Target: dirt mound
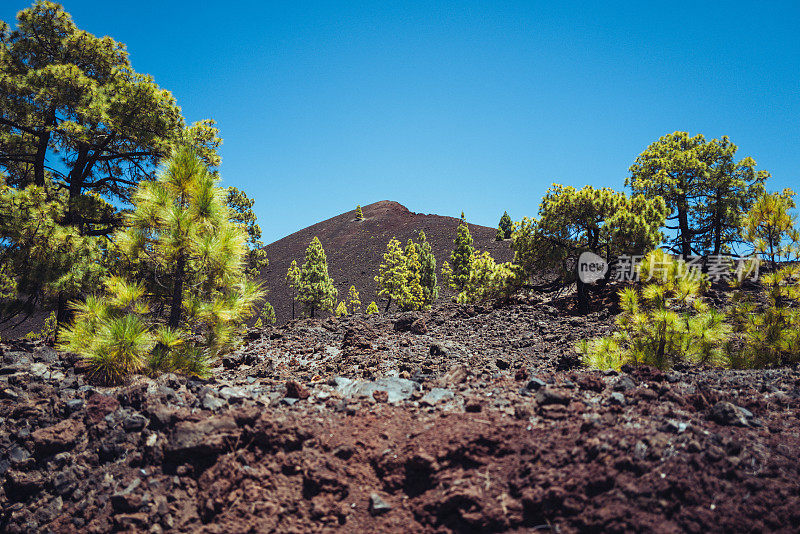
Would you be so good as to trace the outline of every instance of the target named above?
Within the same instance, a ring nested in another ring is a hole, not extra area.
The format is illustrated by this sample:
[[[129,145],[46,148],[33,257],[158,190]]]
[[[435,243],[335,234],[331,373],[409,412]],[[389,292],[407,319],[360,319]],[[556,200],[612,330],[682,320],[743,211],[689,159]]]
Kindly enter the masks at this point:
[[[345,297],[351,284],[360,292],[364,308],[372,300],[377,300],[374,279],[389,240],[394,236],[404,244],[410,238],[416,239],[420,230],[425,232],[437,260],[437,270],[449,256],[460,220],[456,218],[413,213],[399,203],[391,201],[381,201],[363,207],[364,220],[356,222],[354,210],[321,222],[287,236],[265,247],[270,264],[263,274],[265,285],[269,291],[268,300],[274,305],[279,325],[292,318],[292,295],[285,281],[286,272],[293,259],[302,265],[306,247],[315,236],[319,238],[326,252],[330,274],[333,278],[341,299]],[[510,261],[513,256],[508,241],[500,242],[494,241],[496,229],[469,224],[476,249],[487,250],[499,261]]]
[[[221,362],[214,380],[204,381],[169,375],[154,380],[139,377],[125,387],[96,387],[74,370],[75,357],[39,344],[0,344],[0,531],[9,532],[299,532],[318,531],[365,532],[728,532],[795,531],[800,521],[800,437],[796,430],[800,409],[800,368],[740,372],[703,369],[666,373],[646,367],[603,373],[576,368],[568,361],[569,338],[592,335],[610,326],[611,317],[598,311],[586,318],[563,316],[556,301],[539,301],[494,308],[441,305],[423,314],[296,321],[281,328],[252,331],[249,344]]]

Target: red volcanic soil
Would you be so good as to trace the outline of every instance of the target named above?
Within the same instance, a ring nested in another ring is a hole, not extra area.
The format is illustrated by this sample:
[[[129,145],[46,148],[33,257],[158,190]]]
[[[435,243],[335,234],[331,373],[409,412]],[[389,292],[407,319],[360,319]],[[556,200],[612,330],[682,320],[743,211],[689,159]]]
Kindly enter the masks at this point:
[[[794,368],[746,371],[697,369],[663,372],[650,368],[632,368],[620,373],[566,368],[564,355],[575,340],[607,331],[612,319],[606,310],[572,318],[547,294],[497,308],[440,303],[421,313],[297,320],[281,327],[250,331],[248,344],[224,358],[211,381],[166,375],[156,379],[139,377],[120,387],[102,387],[88,381],[73,356],[37,343],[0,344],[0,532],[208,532],[393,532],[404,533],[543,532],[796,532],[800,519],[800,435],[800,369]]]
[[[302,265],[306,248],[315,236],[319,238],[326,252],[329,271],[339,292],[340,300],[345,297],[350,286],[355,284],[364,306],[377,299],[374,277],[377,273],[389,240],[394,236],[404,244],[410,238],[416,239],[420,230],[424,231],[436,258],[438,271],[445,260],[449,260],[460,219],[430,214],[413,213],[395,201],[381,201],[362,207],[365,220],[355,221],[355,210],[344,213],[301,230],[270,244],[265,247],[270,264],[263,272],[265,286],[269,291],[267,299],[273,304],[279,325],[291,318],[292,308],[291,292],[285,281],[286,272],[293,259]],[[488,250],[497,261],[510,261],[513,257],[508,241],[502,242],[494,241],[496,229],[470,224],[469,226],[476,250]]]

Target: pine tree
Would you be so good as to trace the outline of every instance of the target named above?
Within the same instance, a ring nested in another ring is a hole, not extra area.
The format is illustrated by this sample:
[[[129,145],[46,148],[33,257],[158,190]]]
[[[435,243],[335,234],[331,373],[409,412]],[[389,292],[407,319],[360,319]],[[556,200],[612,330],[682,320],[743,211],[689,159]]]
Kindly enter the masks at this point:
[[[705,276],[698,273],[692,277],[684,261],[676,260],[659,248],[648,253],[640,265],[640,275],[643,280],[652,280],[640,291],[634,288],[624,288],[619,294],[622,311],[617,320],[619,330],[610,336],[580,343],[576,348],[588,366],[603,369],[618,369],[625,364],[642,364],[668,369],[679,363],[686,362],[723,365],[727,361],[722,350],[731,329],[724,322],[724,315],[712,308],[702,300],[701,295],[707,284]]]
[[[272,304],[266,301],[262,308],[259,319],[263,323],[261,324],[274,325],[276,322],[276,316],[274,308]]]
[[[67,318],[67,301],[99,286],[113,255],[113,247],[104,237],[82,236],[78,227],[62,224],[66,211],[65,196],[47,180],[44,186],[31,185],[18,189],[7,186],[4,177],[0,174],[0,269],[0,319],[6,321],[20,314],[30,314],[38,307],[46,307],[52,300],[58,307],[57,320],[62,327]]]
[[[378,275],[374,278],[377,284],[378,295],[386,297],[387,301],[385,311],[387,313],[393,301],[397,299],[398,303],[407,301],[406,293],[408,292],[407,284],[408,276],[408,269],[405,255],[400,243],[396,238],[392,238],[387,245],[387,250],[383,257],[383,262],[380,266]]]
[[[235,187],[227,187],[226,192],[226,203],[231,215],[231,221],[240,225],[247,235],[248,254],[247,259],[247,273],[249,277],[256,278],[270,265],[261,238],[262,232],[253,208],[255,201],[247,196],[245,192]]]
[[[318,238],[314,237],[307,249],[305,255],[305,260],[300,270],[298,290],[298,300],[303,304],[305,312],[311,317],[315,317],[316,309],[333,312],[338,293],[331,278],[328,273],[326,254]]]
[[[795,255],[797,243],[800,242],[795,225],[796,218],[788,212],[796,206],[793,199],[795,193],[790,189],[786,189],[781,193],[763,194],[759,197],[745,217],[743,223],[744,240],[753,246],[754,253],[766,258],[769,262],[772,269],[777,269],[779,261],[787,261]]]
[[[362,209],[360,205],[357,205],[356,210],[356,215],[355,219],[356,221],[360,221],[364,220],[364,217]]]
[[[374,300],[367,306],[366,311],[366,315],[378,314],[379,312],[377,305]]]
[[[625,185],[630,185],[634,194],[644,194],[648,199],[663,198],[669,211],[668,221],[679,232],[668,243],[673,251],[686,257],[710,249],[713,254],[719,254],[733,242],[739,241],[739,231],[741,220],[763,188],[769,173],[755,170],[756,162],[749,156],[736,163],[733,159],[738,148],[726,137],[708,141],[701,135],[690,137],[688,133],[679,131],[663,136],[641,153],[629,170],[631,174]]]
[[[442,283],[447,287],[452,287],[452,282],[453,272],[449,262],[445,260],[443,264],[441,269]]]
[[[348,291],[348,299],[351,311],[354,314],[360,313],[361,309],[361,305],[360,296],[354,285],[351,285]]]
[[[454,243],[454,249],[452,252],[449,266],[452,270],[452,275],[450,278],[450,284],[451,288],[458,292],[462,291],[468,280],[472,261],[474,256],[473,239],[471,235],[463,211],[461,217],[461,222],[457,230],[457,234]]]
[[[64,348],[83,355],[95,372],[110,380],[117,380],[146,366],[153,372],[176,370],[201,376],[208,374],[208,364],[230,348],[243,321],[249,317],[263,293],[259,286],[247,280],[245,273],[246,245],[244,232],[232,222],[217,179],[190,148],[182,148],[174,154],[157,180],[140,183],[133,197],[134,210],[127,216],[127,228],[114,235],[128,265],[121,275],[106,278],[104,295],[91,297],[78,305],[75,323],[64,332]]]
[[[300,277],[300,269],[297,265],[297,261],[293,260],[287,272],[286,279],[287,283],[290,288],[292,296],[292,319],[295,319],[295,304],[297,300],[297,292],[299,287]]]
[[[568,260],[576,258],[585,250],[605,257],[609,261],[617,254],[640,254],[657,246],[663,238],[660,229],[667,214],[665,202],[659,197],[650,199],[640,195],[629,197],[624,193],[607,188],[594,189],[591,185],[578,190],[573,187],[553,184],[541,202],[539,209],[539,219],[535,221],[525,218],[517,225],[512,237],[512,248],[515,252],[515,263],[521,266],[525,277],[530,278],[543,271],[558,270],[565,282],[576,282],[579,308],[585,313],[588,309],[588,289],[576,273],[577,261],[573,267]]]
[[[419,258],[420,266],[420,282],[422,286],[424,307],[430,307],[438,297],[438,285],[436,271],[436,260],[431,247],[426,238],[424,231],[420,231],[419,236],[419,242],[416,247]]]
[[[795,305],[800,299],[800,266],[797,262],[800,257],[800,233],[796,226],[796,218],[787,211],[794,207],[793,192],[787,189],[782,193],[764,194],[758,199],[745,218],[744,237],[753,248],[755,253],[770,260],[771,271],[761,277],[760,282],[763,288],[763,294],[754,299],[750,292],[744,292],[738,288],[733,292],[731,317],[734,328],[734,336],[726,348],[733,367],[742,368],[759,368],[791,365],[800,362],[800,309]],[[738,278],[734,280],[734,287],[743,281]]]
[[[338,317],[348,316],[348,311],[346,305],[344,301],[340,301],[338,305],[335,310],[335,316]]]
[[[405,271],[406,277],[404,289],[401,297],[397,298],[397,304],[400,309],[404,311],[418,310],[424,308],[424,292],[421,283],[421,267],[417,251],[417,247],[413,240],[409,239],[404,252],[406,267]]]
[[[78,28],[69,14],[57,2],[39,1],[17,14],[18,26],[13,32],[1,21],[0,60],[0,167],[6,169],[9,186],[23,188],[32,184],[43,188],[49,179],[64,195],[65,212],[59,224],[76,227],[82,235],[110,235],[123,219],[114,206],[127,201],[132,188],[142,180],[151,180],[159,160],[169,154],[172,146],[187,142],[196,148],[210,166],[217,166],[220,161],[215,149],[221,142],[212,121],[203,121],[187,129],[179,107],[171,93],[158,87],[151,77],[133,71],[125,45],[107,37],[98,37]],[[50,172],[56,160],[59,172]]]
[[[508,299],[518,287],[518,280],[521,270],[518,266],[508,262],[497,264],[488,252],[474,255],[468,280],[464,288],[457,296],[456,301],[462,304],[474,303],[497,299]]]
[[[496,236],[497,240],[509,239],[511,237],[514,227],[513,223],[506,210],[501,218],[499,222],[498,229]]]

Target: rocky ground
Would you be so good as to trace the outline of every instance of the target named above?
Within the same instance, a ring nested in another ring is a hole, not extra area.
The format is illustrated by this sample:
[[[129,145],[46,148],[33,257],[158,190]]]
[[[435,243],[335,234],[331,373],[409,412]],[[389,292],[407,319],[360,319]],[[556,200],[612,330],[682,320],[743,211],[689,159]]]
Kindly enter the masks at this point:
[[[40,344],[3,344],[0,371],[0,530],[8,532],[298,532],[338,530],[346,532],[574,532],[578,531],[727,532],[795,531],[800,523],[799,404],[800,368],[741,372],[689,368],[665,373],[646,368],[604,373],[579,368],[572,349],[576,340],[610,330],[613,311],[601,305],[587,317],[573,317],[560,300],[541,297],[496,308],[443,305],[425,313],[294,321],[283,327],[251,332],[246,346],[221,361],[215,380],[204,381],[169,375],[154,380],[140,377],[119,388],[89,384],[73,356]]]

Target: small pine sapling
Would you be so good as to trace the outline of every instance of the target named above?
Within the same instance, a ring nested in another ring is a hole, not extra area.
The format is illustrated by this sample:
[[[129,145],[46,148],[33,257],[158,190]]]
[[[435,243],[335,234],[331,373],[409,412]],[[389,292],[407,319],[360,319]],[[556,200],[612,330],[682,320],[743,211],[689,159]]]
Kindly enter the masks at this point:
[[[364,220],[364,217],[362,209],[360,205],[357,205],[356,210],[356,214],[355,219],[356,221],[360,221]]]
[[[297,290],[299,286],[300,278],[300,270],[295,259],[287,270],[286,281],[291,291],[292,299],[292,319],[295,319],[296,313]]]
[[[507,262],[498,265],[487,251],[474,256],[471,266],[468,280],[463,289],[457,296],[457,302],[464,304],[481,302],[487,300],[508,299],[518,287],[518,281],[520,277],[520,267]]]
[[[375,301],[373,301],[367,306],[366,311],[366,315],[369,315],[378,314],[379,312],[377,305]]]
[[[261,320],[263,324],[270,325],[274,325],[276,322],[276,316],[275,311],[273,305],[269,302],[265,302],[260,315],[259,320]]]
[[[246,237],[241,227],[232,222],[217,178],[190,148],[175,151],[157,180],[141,182],[132,197],[134,208],[127,216],[126,228],[115,233],[115,241],[129,266],[121,271],[125,274],[104,279],[105,293],[75,304],[76,313],[74,323],[63,331],[62,349],[79,353],[90,365],[92,374],[112,382],[120,381],[132,373],[144,370],[151,373],[174,371],[205,377],[210,373],[210,363],[232,347],[241,326],[251,314],[264,292],[246,277]]]
[[[506,210],[499,221],[498,230],[496,236],[496,240],[500,241],[505,239],[509,239],[513,233],[514,227],[513,222],[507,212]]]
[[[441,270],[442,282],[445,286],[450,287],[451,285],[451,281],[453,276],[453,272],[451,267],[448,261],[444,261]]]
[[[348,316],[348,311],[346,305],[344,301],[340,301],[338,305],[335,310],[335,316],[338,317]]]
[[[348,291],[348,302],[350,306],[350,310],[354,315],[361,312],[361,305],[360,296],[354,285],[351,285]]]

